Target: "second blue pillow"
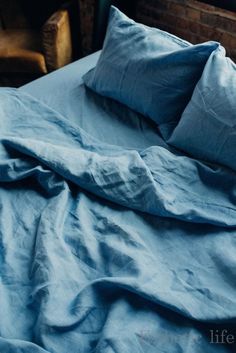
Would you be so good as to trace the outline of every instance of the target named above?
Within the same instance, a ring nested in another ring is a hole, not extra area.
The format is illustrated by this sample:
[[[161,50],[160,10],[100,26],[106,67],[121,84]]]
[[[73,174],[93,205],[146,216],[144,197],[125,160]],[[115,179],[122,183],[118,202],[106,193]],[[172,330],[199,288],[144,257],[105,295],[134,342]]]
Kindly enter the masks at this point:
[[[236,64],[230,59],[225,56],[225,49],[221,48],[212,53],[206,65],[202,76],[195,89],[192,97],[171,137],[168,142],[172,145],[196,158],[226,166],[236,171],[236,70]]]

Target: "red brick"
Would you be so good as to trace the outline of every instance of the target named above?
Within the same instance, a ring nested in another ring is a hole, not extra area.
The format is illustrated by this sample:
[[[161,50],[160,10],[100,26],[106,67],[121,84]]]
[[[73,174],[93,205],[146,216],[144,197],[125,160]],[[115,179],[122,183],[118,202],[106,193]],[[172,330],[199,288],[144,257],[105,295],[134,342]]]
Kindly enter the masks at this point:
[[[236,33],[236,17],[235,20],[230,19],[222,17],[220,17],[218,26],[216,26],[222,29],[232,33]]]
[[[200,32],[202,36],[208,38],[212,39],[215,35],[216,33],[216,29],[213,27],[208,26],[203,24],[200,24],[201,27],[199,32]]]
[[[236,48],[236,36],[225,32],[223,32],[221,37],[221,41],[224,46],[228,48]]]
[[[197,34],[201,33],[201,24],[194,22],[189,22],[189,29],[193,34]]]
[[[188,41],[190,41],[189,37],[190,38],[189,32],[186,31],[178,28],[175,28],[171,33],[179,37]]]
[[[208,13],[202,12],[201,15],[201,23],[206,24],[206,25],[214,27],[219,26],[220,22],[220,20],[219,15]]]
[[[186,16],[189,20],[199,22],[201,17],[201,12],[198,10],[191,8],[187,8],[186,11]]]
[[[180,29],[187,31],[189,30],[190,22],[188,20],[181,18],[177,18],[177,16],[175,20],[176,22],[176,26]]]
[[[177,20],[176,16],[171,15],[173,14],[166,13],[165,15],[164,13],[161,19],[161,23],[162,22],[169,26],[174,27],[178,26],[176,22]]]
[[[206,38],[210,38],[210,39],[215,41],[222,42],[222,38],[223,32],[219,30],[215,29],[214,33],[209,37]]]
[[[170,3],[169,6],[169,11],[175,15],[179,17],[185,17],[186,15],[186,6],[180,4],[174,3]]]

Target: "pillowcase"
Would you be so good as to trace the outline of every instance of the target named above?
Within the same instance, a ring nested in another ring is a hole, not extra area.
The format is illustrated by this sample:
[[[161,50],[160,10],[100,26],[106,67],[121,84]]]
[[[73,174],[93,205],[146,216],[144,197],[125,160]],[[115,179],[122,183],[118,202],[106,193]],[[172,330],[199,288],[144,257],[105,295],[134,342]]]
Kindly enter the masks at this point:
[[[204,160],[221,164],[229,167],[236,171],[236,64],[230,59],[225,56],[225,50],[221,47],[212,53],[205,67],[202,77],[196,86],[192,97],[182,116],[180,121],[169,140],[168,143],[188,153],[194,157]]]
[[[112,98],[126,105],[130,108],[152,119],[158,124],[164,137],[168,137],[169,133],[175,127],[193,92],[195,86],[201,75],[206,62],[211,52],[220,45],[215,42],[208,42],[197,45],[193,45],[169,33],[134,22],[112,5],[110,12],[109,23],[102,53],[96,67],[84,76],[85,85],[99,94]]]

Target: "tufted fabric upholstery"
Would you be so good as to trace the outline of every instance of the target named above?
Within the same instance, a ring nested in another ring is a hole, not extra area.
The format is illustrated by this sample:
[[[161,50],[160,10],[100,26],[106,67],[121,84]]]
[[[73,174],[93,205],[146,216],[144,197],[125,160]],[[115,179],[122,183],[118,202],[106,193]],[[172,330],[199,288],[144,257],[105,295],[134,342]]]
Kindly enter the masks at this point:
[[[44,56],[41,51],[41,37],[39,33],[28,30],[4,30],[0,40],[0,72],[2,73],[6,72],[33,73],[46,74],[47,70]]]
[[[57,10],[44,24],[39,30],[32,29],[17,0],[6,1],[2,0],[0,2],[0,86],[6,85],[15,86],[16,79],[12,80],[13,74],[21,78],[17,81],[22,84],[26,83],[31,76],[35,78],[66,65],[72,61],[72,45],[69,14],[67,8]],[[9,80],[6,79],[9,75]]]
[[[69,14],[67,10],[59,10],[54,13],[44,25],[42,29],[42,40],[43,50],[46,58],[47,66],[50,71],[63,66],[70,62],[72,57],[72,46],[70,29]]]

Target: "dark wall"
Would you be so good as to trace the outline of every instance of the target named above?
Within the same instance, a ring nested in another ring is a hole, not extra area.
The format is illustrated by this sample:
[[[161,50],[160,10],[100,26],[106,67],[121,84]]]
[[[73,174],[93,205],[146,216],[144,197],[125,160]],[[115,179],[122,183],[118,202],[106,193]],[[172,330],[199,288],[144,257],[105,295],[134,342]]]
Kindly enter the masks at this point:
[[[236,0],[202,0],[203,2],[216,6],[232,11],[236,11]]]
[[[64,3],[65,3],[65,0],[42,0],[38,1],[26,0],[19,0],[19,1],[28,20],[30,22],[32,27],[39,28],[52,13],[60,6]]]
[[[93,42],[93,51],[99,50],[102,46],[106,30],[110,6],[113,5],[119,8],[119,9],[130,17],[133,17],[133,15],[135,11],[135,6],[136,0],[96,0],[95,7],[94,29]]]

